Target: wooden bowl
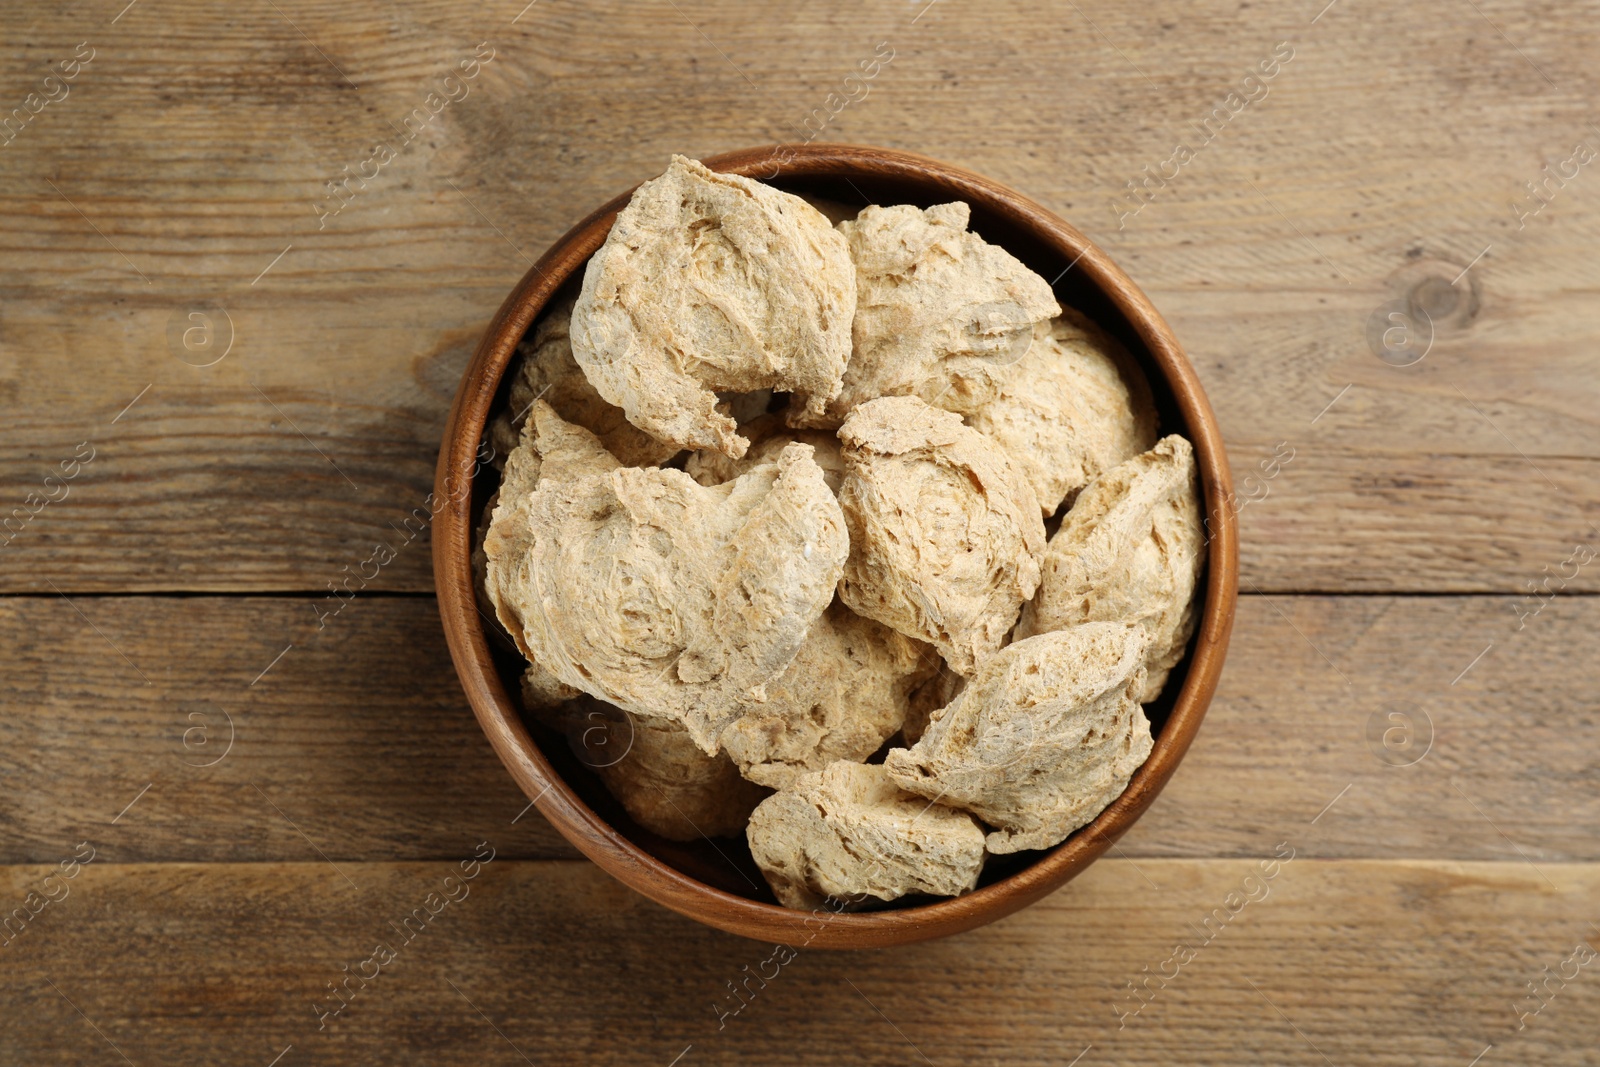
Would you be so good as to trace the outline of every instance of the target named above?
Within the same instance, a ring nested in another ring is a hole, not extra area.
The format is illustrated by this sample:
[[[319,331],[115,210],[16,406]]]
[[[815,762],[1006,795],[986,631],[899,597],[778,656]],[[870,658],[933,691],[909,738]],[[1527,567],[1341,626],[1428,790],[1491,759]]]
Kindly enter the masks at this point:
[[[989,858],[981,887],[958,898],[914,901],[864,913],[800,912],[776,905],[739,839],[683,845],[665,841],[637,827],[558,735],[524,719],[517,699],[520,658],[492,648],[475,601],[470,556],[475,519],[496,483],[493,470],[475,461],[492,409],[505,402],[507,371],[515,347],[555,292],[577,281],[633,191],[617,196],[570,230],[525,275],[493,318],[467,370],[449,415],[436,474],[433,531],[435,581],[444,629],[464,689],[494,749],[528,797],[569,841],[613,876],[667,908],[734,934],[795,947],[865,948],[940,937],[986,924],[1036,901],[1078,874],[1134,823],[1163,787],[1188,748],[1216,687],[1230,634],[1237,592],[1237,530],[1229,469],[1215,417],[1181,346],[1147,298],[1099,247],[1055,215],[1017,193],[975,173],[910,153],[858,146],[812,145],[754,148],[706,159],[709,168],[759,178],[781,188],[853,204],[932,204],[959,199],[971,204],[971,228],[1051,281],[1061,303],[1076,307],[1120,339],[1137,358],[1155,395],[1163,432],[1182,432],[1194,446],[1209,522],[1208,564],[1197,633],[1186,659],[1173,671],[1162,699],[1148,707],[1154,748],[1123,794],[1092,822],[1052,850]]]

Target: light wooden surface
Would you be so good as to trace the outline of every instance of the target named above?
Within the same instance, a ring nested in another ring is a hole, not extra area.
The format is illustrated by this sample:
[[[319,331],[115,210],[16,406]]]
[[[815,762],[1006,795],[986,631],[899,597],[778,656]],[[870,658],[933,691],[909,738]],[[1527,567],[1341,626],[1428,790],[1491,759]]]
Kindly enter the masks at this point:
[[[1589,1063],[1600,1040],[1594,965],[1533,1001],[1527,991],[1600,935],[1596,565],[1587,566],[1519,630],[1527,588],[1599,534],[1600,177],[1587,165],[1520,229],[1511,204],[1581,140],[1598,147],[1595,5],[1077,4],[814,3],[755,8],[725,0],[631,4],[209,4],[113,3],[8,5],[0,13],[0,116],[17,107],[84,40],[95,58],[0,151],[0,517],[89,441],[96,456],[0,550],[0,906],[10,912],[83,840],[97,857],[0,952],[1,1063],[272,1063],[830,1063],[1428,1063]],[[801,954],[719,1031],[715,1005],[772,951],[682,921],[579,863],[509,783],[472,722],[445,656],[420,537],[320,631],[318,599],[424,500],[453,384],[481,328],[531,258],[600,200],[686,154],[785,139],[883,41],[895,56],[823,136],[921,151],[996,177],[1059,212],[1117,256],[1186,342],[1226,433],[1238,482],[1285,441],[1296,455],[1241,514],[1245,597],[1216,705],[1172,785],[1111,856],[1040,905],[969,936],[872,955]],[[311,1004],[482,840],[498,851],[479,879],[322,1032]],[[483,40],[496,50],[470,88],[321,231],[312,206]],[[1296,56],[1123,230],[1111,202],[1283,40]],[[1409,368],[1386,366],[1365,341],[1372,312],[1418,285],[1456,279],[1464,312],[1442,315],[1429,355]],[[1297,857],[1120,1032],[1116,1010],[1282,841]],[[233,349],[207,369],[178,359],[189,312],[219,307],[232,319]],[[1382,761],[1388,711],[1431,723],[1432,748],[1410,767]]]
[[[407,942],[390,927],[424,902],[453,864],[268,864],[89,865],[10,950],[27,954],[8,966],[8,1062],[36,1064],[118,1063],[107,1038],[135,1063],[266,1063],[290,1045],[283,1062],[524,1063],[671,1063],[709,1063],[1064,1064],[1091,1045],[1082,1063],[1467,1063],[1489,1043],[1511,1063],[1581,1062],[1593,1049],[1595,995],[1585,971],[1519,1031],[1512,1003],[1526,978],[1558,965],[1590,930],[1563,903],[1600,893],[1595,866],[1455,863],[1418,861],[1321,863],[1296,857],[1226,924],[1213,916],[1258,868],[1252,860],[1152,860],[1098,863],[1070,888],[1002,922],[953,939],[875,952],[833,953],[802,949],[780,970],[769,946],[722,935],[649,903],[584,862],[493,861]],[[318,1011],[338,1006],[326,985],[359,968],[384,941],[397,957],[323,1026]],[[1135,1016],[1127,983],[1159,971],[1181,940],[1195,952]],[[17,896],[46,869],[9,868],[3,888]]]

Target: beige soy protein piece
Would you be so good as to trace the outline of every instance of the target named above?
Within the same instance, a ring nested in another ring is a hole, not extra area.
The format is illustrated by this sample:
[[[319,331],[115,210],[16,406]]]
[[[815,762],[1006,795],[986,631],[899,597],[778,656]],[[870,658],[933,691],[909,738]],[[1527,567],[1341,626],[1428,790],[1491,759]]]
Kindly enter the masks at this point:
[[[1116,341],[1072,310],[1051,321],[1048,335],[1037,340],[1026,356],[1004,372],[994,398],[968,415],[968,424],[1001,445],[1027,478],[1045,515],[1050,515],[1098,475],[1151,448],[1157,442],[1156,415],[1146,383],[1137,374],[1130,356]]]
[[[744,177],[713,172],[694,160],[675,155],[665,173],[641,186],[617,218],[604,245],[590,258],[571,318],[571,352],[599,395],[650,436],[683,448],[712,448],[737,459],[748,446],[731,414],[719,409],[717,393],[780,389],[795,393],[803,411],[819,416],[838,392],[850,352],[856,281],[846,242],[822,214],[798,197]]]
[[[994,398],[1006,370],[1025,356],[1042,324],[1061,312],[1048,283],[1007,252],[967,230],[971,208],[962,201],[920,209],[909,205],[865,207],[855,219],[839,224],[855,267],[857,286],[852,355],[839,396],[819,421],[812,408],[793,416],[797,424],[836,425],[856,406],[881,396],[914,395],[931,404],[966,415]]]
[[[1143,656],[1147,638],[1141,629],[1118,623],[1090,623],[1017,641],[986,661],[951,704],[935,714],[922,738],[911,748],[890,750],[883,767],[900,788],[972,813],[994,828],[985,841],[990,853],[1050,848],[1091,820],[1120,795],[1152,749],[1150,727],[1136,698],[1144,682]]]
[[[865,761],[902,727],[910,701],[910,692],[940,666],[939,655],[929,646],[853,613],[836,601],[814,626],[788,670],[767,687],[767,700],[750,704],[721,734],[722,747],[749,780],[780,789],[805,771],[820,770],[837,760]]]
[[[839,430],[846,471],[838,496],[849,527],[850,553],[838,594],[850,609],[936,647],[953,670],[967,676],[1004,644],[1024,602],[1035,594],[1045,539],[1040,509],[1027,480],[998,445],[963,424],[959,416],[909,396],[872,400],[855,409]]]
[[[472,558],[480,596],[480,606],[504,620],[499,600],[490,592],[488,550],[489,537],[502,500],[506,502],[497,545],[501,554],[516,554],[526,546],[526,531],[511,518],[522,502],[530,498],[542,480],[554,480],[608,472],[620,466],[617,460],[591,432],[562,420],[549,405],[537,399],[531,405],[519,430],[518,441],[506,456],[499,491],[490,504],[484,532]],[[557,678],[534,657],[518,628],[505,627],[529,663],[520,682],[525,706],[530,709],[555,708],[578,696],[580,691]]]
[[[740,431],[751,443],[743,457],[734,459],[710,448],[689,453],[683,469],[700,484],[710,486],[730,481],[763,462],[769,461],[790,443],[797,441],[813,446],[815,460],[822,469],[829,488],[836,493],[845,473],[840,444],[834,432],[824,430],[787,428],[780,414],[770,412],[741,424]]]
[[[678,470],[625,468],[558,479],[545,475],[528,498],[497,509],[486,543],[488,589],[501,622],[555,679],[636,714],[680,722],[706,754],[716,754],[718,736],[743,703],[766,699],[766,687],[786,670],[832,597],[848,548],[842,513],[807,445],[791,444],[772,461],[722,485],[706,488]]]
[[[536,715],[546,710],[556,709],[583,695],[580,690],[563,683],[538,663],[529,661],[519,681],[519,688],[525,709]]]
[[[950,897],[976,888],[984,857],[984,833],[971,816],[903,791],[890,781],[882,766],[839,761],[820,771],[802,774],[789,786],[761,802],[750,817],[746,833],[752,856],[780,902],[790,908],[811,909],[833,896],[857,904],[863,896],[890,902],[911,892]]]
[[[570,341],[570,321],[574,297],[553,305],[539,320],[517,350],[517,362],[513,370],[507,408],[490,424],[490,438],[499,466],[518,443],[520,430],[535,400],[543,400],[567,420],[592,432],[620,463],[627,466],[654,466],[669,460],[680,450],[675,445],[657,440],[628,422],[624,411],[604,401],[573,358]]]
[[[585,696],[566,706],[562,725],[581,762],[592,768],[639,826],[673,841],[693,841],[704,837],[732,837],[743,832],[751,812],[769,791],[743,778],[728,756],[704,754],[680,723],[652,716],[632,714]]]
[[[536,662],[529,660],[520,679],[520,689],[524,709],[536,715],[546,710],[558,708],[581,695],[580,691],[562,683]],[[496,617],[496,608],[487,591],[487,556],[484,545],[494,509],[498,502],[498,493],[486,504],[483,515],[474,535],[474,549],[471,559],[474,577],[474,591],[477,608],[486,620]],[[493,640],[508,641],[509,635],[495,633],[492,629],[486,629],[486,636]],[[518,648],[526,658],[527,652],[518,644]]]
[[[901,728],[901,735],[905,746],[909,747],[917,742],[925,732],[934,714],[945,707],[958,695],[965,683],[965,678],[941,664],[938,671],[913,690],[909,696],[907,712]]]
[[[1118,621],[1138,625],[1149,638],[1144,660],[1148,677],[1137,699],[1146,703],[1159,697],[1171,669],[1181,658],[1197,622],[1193,597],[1205,563],[1205,541],[1200,515],[1199,492],[1192,446],[1182,436],[1168,435],[1152,449],[1101,475],[1080,494],[1045,553],[1038,596],[1025,610],[1016,636],[1020,637],[1094,621]]]
[[[507,455],[499,489],[482,546],[485,571],[485,591],[498,616],[503,609],[490,578],[490,543],[495,544],[494,554],[503,557],[525,551],[533,531],[523,522],[515,520],[515,514],[526,507],[541,483],[565,477],[607,473],[622,466],[594,434],[562,419],[550,406],[539,400],[532,405],[520,431],[517,446]],[[518,628],[508,627],[508,631],[525,656],[530,654]]]

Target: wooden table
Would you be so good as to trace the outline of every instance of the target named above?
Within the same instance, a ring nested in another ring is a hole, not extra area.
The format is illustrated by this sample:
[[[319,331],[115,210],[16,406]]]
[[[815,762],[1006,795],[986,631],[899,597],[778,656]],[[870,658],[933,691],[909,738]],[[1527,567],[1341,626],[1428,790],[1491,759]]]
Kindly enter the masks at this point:
[[[11,519],[0,554],[0,908],[13,917],[0,950],[0,1063],[602,1063],[606,1064],[1593,1063],[1600,1040],[1600,906],[1600,602],[1596,602],[1600,389],[1600,174],[1596,174],[1597,6],[1528,8],[1495,0],[1160,4],[803,3],[762,10],[727,0],[460,4],[6,3],[0,189],[0,480]],[[804,952],[742,1001],[731,993],[772,951],[682,920],[602,876],[529,811],[472,721],[443,647],[424,542],[399,531],[427,494],[446,405],[478,333],[532,257],[600,200],[686,155],[807,136],[909,148],[990,174],[1049,205],[1113,252],[1185,340],[1226,430],[1243,507],[1243,593],[1230,662],[1200,738],[1166,793],[1113,854],[1039,906],[967,936],[870,955]],[[464,860],[492,852],[465,898],[442,908],[342,1009],[331,993]],[[1272,856],[1292,856],[1258,892],[1247,878]],[[398,549],[388,566],[365,565],[379,541]],[[844,78],[892,54],[864,84]],[[328,591],[355,574],[348,604]]]

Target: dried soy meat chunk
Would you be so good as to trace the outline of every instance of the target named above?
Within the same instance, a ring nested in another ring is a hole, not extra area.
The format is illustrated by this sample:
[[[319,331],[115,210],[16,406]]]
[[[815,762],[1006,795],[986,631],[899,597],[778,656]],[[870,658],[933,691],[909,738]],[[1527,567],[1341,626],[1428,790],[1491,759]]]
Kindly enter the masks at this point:
[[[767,700],[750,706],[722,732],[722,747],[751,781],[782,788],[804,771],[819,770],[837,760],[865,761],[901,728],[909,706],[910,692],[941,664],[935,650],[876,622],[856,615],[836,601],[814,626],[788,670],[767,687]]]
[[[1098,475],[1151,448],[1156,443],[1156,415],[1145,385],[1124,348],[1073,311],[1052,321],[1048,335],[1036,341],[1026,356],[1005,372],[994,399],[970,413],[967,423],[1001,445],[1026,476],[1045,515],[1050,515]]]
[[[1009,253],[967,230],[971,207],[960,201],[920,209],[909,205],[865,207],[855,219],[840,224],[856,271],[856,308],[852,328],[853,350],[839,395],[819,417],[814,405],[791,416],[798,425],[836,425],[856,406],[882,396],[914,395],[931,404],[966,415],[994,398],[1009,367],[1023,358],[1048,319],[1061,312],[1048,284]]]
[[[779,901],[789,908],[810,909],[832,896],[858,905],[867,897],[889,902],[910,893],[952,896],[975,889],[984,858],[984,833],[970,816],[900,790],[879,766],[839,761],[820,771],[802,774],[791,785],[763,801],[751,816],[746,833],[751,853]]]
[[[634,713],[681,722],[704,752],[715,754],[718,735],[745,702],[765,700],[765,687],[785,671],[831,599],[848,549],[842,514],[806,444],[791,444],[777,457],[731,482],[707,488],[677,470],[625,468],[560,480],[542,479],[532,496],[497,511],[487,539],[488,588],[501,620],[538,663],[560,681]]]
[[[703,837],[731,837],[742,833],[752,810],[770,791],[744,779],[726,754],[706,755],[681,723],[650,715],[632,714],[584,695],[563,708],[559,726],[571,742],[581,761],[592,769],[640,827],[674,841],[691,841]]]
[[[1144,660],[1148,674],[1138,699],[1146,703],[1158,697],[1171,669],[1181,658],[1197,622],[1194,594],[1204,567],[1205,544],[1192,446],[1181,436],[1169,435],[1150,450],[1103,474],[1082,491],[1046,550],[1038,595],[1025,609],[1017,634],[1021,637],[1093,621],[1117,621],[1138,625],[1149,638]]]
[[[802,410],[819,414],[838,393],[850,350],[850,331],[855,308],[855,274],[844,239],[823,216],[800,198],[740,176],[713,172],[696,162],[676,155],[665,174],[642,185],[619,215],[604,245],[590,259],[572,316],[572,351],[597,392],[649,435],[684,448],[712,448],[737,459],[748,446],[732,416],[718,408],[717,391],[742,392],[773,389],[795,392]]]
[[[899,787],[974,814],[994,829],[985,841],[991,854],[1050,848],[1090,821],[1119,796],[1153,749],[1149,725],[1136,698],[1143,681],[1145,636],[1138,628],[1115,623],[1091,623],[1018,641],[988,660],[950,705],[935,714],[922,738],[909,749],[890,750],[883,767]]]
[[[681,450],[676,445],[656,439],[629,423],[623,410],[603,400],[572,356],[569,327],[574,298],[568,298],[550,307],[518,347],[506,409],[490,423],[490,438],[499,466],[518,443],[521,429],[535,400],[543,400],[570,422],[594,433],[610,453],[624,466],[654,466],[664,463]]]
[[[958,415],[929,406],[913,396],[873,400],[854,410],[839,431],[847,473],[838,495],[850,532],[850,552],[839,596],[852,610],[935,646],[953,670],[966,676],[1004,644],[1024,602],[1035,594],[1045,539],[1040,509],[1026,480],[996,443],[963,425]]]
[[[499,615],[496,599],[489,592],[487,541],[502,499],[507,502],[507,514],[532,495],[542,479],[559,479],[617,469],[619,463],[594,434],[564,421],[544,401],[533,401],[521,426],[516,445],[506,454],[500,489],[486,504],[480,528],[476,533],[472,562],[478,606],[486,621]],[[507,626],[508,633],[529,662],[520,684],[525,708],[532,710],[554,708],[578,696],[580,691],[560,681],[535,659],[517,629]],[[511,529],[502,524],[502,538]],[[507,548],[519,543],[514,535]]]
[[[813,446],[815,460],[822,469],[830,489],[837,493],[844,471],[840,442],[832,431],[787,428],[778,413],[762,415],[740,425],[740,432],[752,443],[742,458],[735,459],[711,449],[695,451],[688,455],[683,469],[697,481],[708,486],[730,481],[763,462],[769,461],[791,443],[797,441]]]

